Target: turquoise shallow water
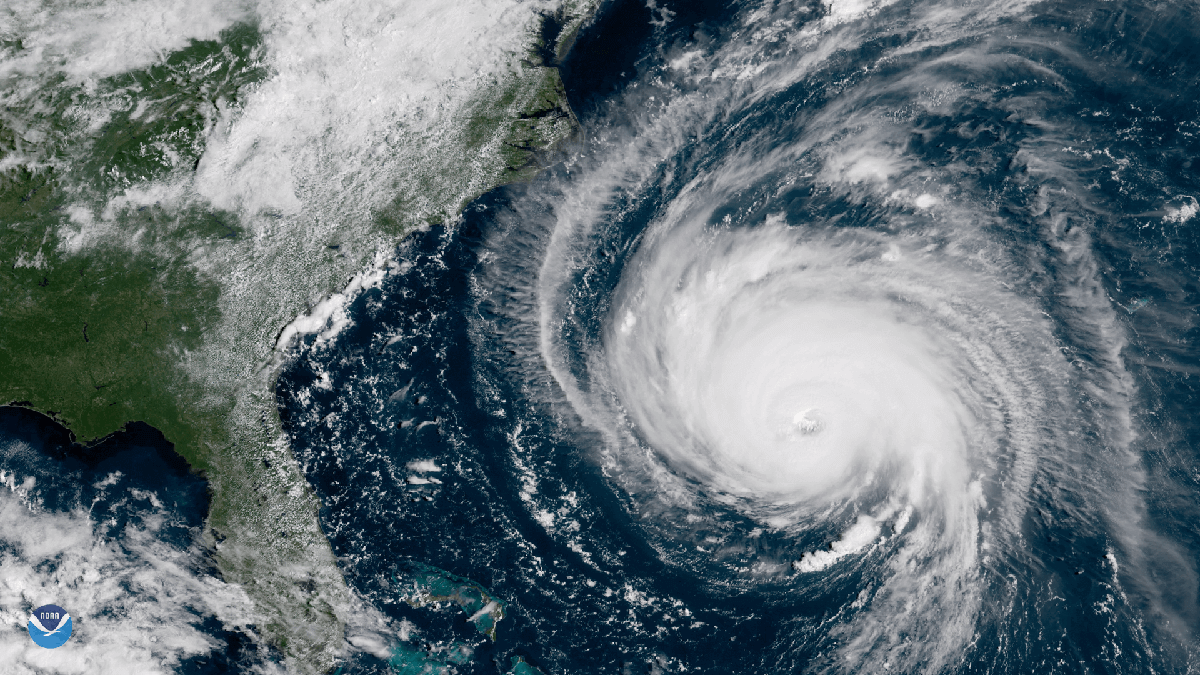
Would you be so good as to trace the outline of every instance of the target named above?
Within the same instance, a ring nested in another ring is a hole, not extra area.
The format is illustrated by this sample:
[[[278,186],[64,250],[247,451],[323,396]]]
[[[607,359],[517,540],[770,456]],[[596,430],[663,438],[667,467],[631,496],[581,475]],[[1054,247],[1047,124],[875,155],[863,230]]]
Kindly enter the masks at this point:
[[[1100,4],[954,5],[905,2],[872,6],[743,3],[681,7],[616,2],[582,37],[563,74],[587,133],[570,158],[530,185],[499,189],[472,204],[461,223],[418,234],[397,251],[404,268],[354,302],[353,325],[331,343],[306,347],[279,384],[286,424],[303,466],[325,504],[321,517],[352,585],[379,610],[413,627],[408,645],[471,643],[476,657],[460,671],[493,672],[518,655],[545,672],[1188,672],[1196,667],[1200,482],[1195,421],[1197,364],[1196,101],[1194,37],[1187,7]],[[400,603],[419,563],[471,578],[508,603],[495,642],[481,638],[459,614]]]

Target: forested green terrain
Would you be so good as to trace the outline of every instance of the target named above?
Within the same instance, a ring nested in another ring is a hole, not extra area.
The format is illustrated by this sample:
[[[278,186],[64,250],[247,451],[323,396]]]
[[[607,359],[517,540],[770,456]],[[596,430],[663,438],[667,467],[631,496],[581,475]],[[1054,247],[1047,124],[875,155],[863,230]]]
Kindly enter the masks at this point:
[[[211,176],[237,176],[237,162],[213,156],[214,143],[228,142],[251,109],[263,110],[265,91],[279,74],[258,24],[241,21],[210,40],[194,40],[143,68],[80,81],[53,69],[0,77],[0,403],[25,406],[57,418],[83,443],[92,443],[138,420],[158,428],[193,468],[208,477],[213,495],[207,537],[225,581],[242,585],[261,614],[260,629],[299,672],[321,672],[334,665],[343,637],[341,618],[349,596],[317,520],[317,506],[281,433],[273,390],[275,375],[286,354],[274,342],[289,323],[346,286],[346,280],[380,267],[403,236],[418,226],[453,219],[468,202],[489,188],[535,175],[542,152],[559,146],[576,129],[557,71],[548,61],[562,39],[531,31],[527,50],[472,93],[466,103],[429,130],[389,133],[390,152],[429,159],[407,164],[387,185],[387,197],[359,213],[322,201],[317,187],[298,190],[301,206],[293,211],[214,204]],[[551,17],[570,37],[590,12],[589,2]],[[377,195],[381,182],[375,176],[328,179],[335,186]],[[6,39],[0,46],[0,58],[18,61],[30,53],[20,39]]]

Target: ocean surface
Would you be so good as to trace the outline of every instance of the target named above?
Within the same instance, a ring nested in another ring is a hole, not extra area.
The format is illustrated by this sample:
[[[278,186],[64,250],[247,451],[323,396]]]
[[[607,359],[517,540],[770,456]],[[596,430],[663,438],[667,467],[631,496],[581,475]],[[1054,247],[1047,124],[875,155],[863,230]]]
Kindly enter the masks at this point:
[[[36,645],[26,636],[6,634],[1,658],[11,667],[35,668],[34,672],[173,672],[191,675],[260,671],[279,658],[256,640],[250,603],[241,590],[223,584],[200,535],[209,506],[207,482],[190,472],[187,464],[157,430],[138,422],[92,446],[82,447],[55,421],[22,408],[0,408],[0,569],[5,573],[0,588],[5,624],[24,627],[35,599],[58,601],[74,619],[71,640],[51,653]]]
[[[389,632],[350,633],[344,673],[1196,673],[1200,664],[1200,333],[1200,86],[1200,26],[1194,4],[1121,2],[673,2],[616,0],[581,35],[560,70],[583,131],[536,181],[494,190],[469,205],[460,221],[414,233],[396,249],[391,274],[353,300],[345,328],[307,337],[286,366],[276,390],[285,427],[306,476],[322,503],[321,522],[364,615],[382,616]],[[59,585],[58,605],[100,618],[76,624],[95,658],[129,658],[180,672],[268,672],[278,659],[257,644],[245,594],[219,581],[201,537],[206,491],[152,429],[137,427],[87,451],[42,417],[0,409],[0,557],[32,571],[9,590]]]
[[[494,672],[517,657],[546,673],[788,672],[1187,673],[1200,668],[1200,472],[1198,283],[1197,78],[1200,54],[1194,6],[1184,4],[979,2],[665,3],[613,2],[581,37],[562,74],[585,131],[568,156],[533,183],[494,190],[468,207],[461,222],[416,233],[397,250],[394,274],[351,306],[351,325],[334,338],[311,338],[279,382],[280,403],[298,458],[323,503],[322,522],[355,592],[404,628],[404,643],[429,655],[456,643],[475,650],[458,672]],[[430,567],[475,582],[508,604],[494,641],[481,637],[463,612],[413,605],[411,590]]]

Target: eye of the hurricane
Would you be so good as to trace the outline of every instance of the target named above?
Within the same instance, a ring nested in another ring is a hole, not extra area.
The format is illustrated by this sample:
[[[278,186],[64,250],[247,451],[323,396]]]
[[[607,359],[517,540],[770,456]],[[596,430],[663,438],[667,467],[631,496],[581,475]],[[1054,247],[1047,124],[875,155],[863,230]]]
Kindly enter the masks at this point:
[[[819,410],[810,408],[800,411],[793,417],[792,422],[794,429],[803,435],[808,436],[814,435],[820,432],[824,427],[825,422]]]
[[[926,481],[944,476],[949,467],[964,467],[972,415],[963,398],[970,389],[963,384],[970,366],[943,336],[926,288],[905,278],[899,263],[878,257],[864,258],[860,246],[801,245],[785,230],[731,232],[721,245],[677,247],[668,255],[646,257],[619,294],[608,345],[612,382],[639,435],[672,466],[731,494],[782,501],[846,499],[863,490],[878,486],[908,502],[920,499]]]

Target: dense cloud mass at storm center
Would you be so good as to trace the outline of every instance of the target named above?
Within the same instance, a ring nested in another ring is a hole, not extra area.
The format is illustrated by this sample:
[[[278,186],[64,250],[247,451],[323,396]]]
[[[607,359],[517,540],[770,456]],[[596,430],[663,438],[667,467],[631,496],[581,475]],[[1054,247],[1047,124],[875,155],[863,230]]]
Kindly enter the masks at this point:
[[[968,662],[1023,663],[1010,647],[1065,619],[1044,605],[1059,590],[1053,575],[1095,575],[1084,592],[1101,647],[1089,659],[1183,667],[1195,657],[1196,577],[1182,541],[1171,542],[1148,516],[1139,452],[1155,444],[1138,420],[1154,405],[1130,368],[1130,317],[1146,305],[1112,277],[1114,249],[1125,245],[1121,211],[1138,208],[1145,227],[1171,231],[1191,217],[1182,184],[1147,185],[1163,178],[1109,120],[1127,114],[1111,101],[1118,64],[1091,65],[1104,12],[1063,15],[1029,4],[820,6],[747,6],[721,28],[659,46],[660,64],[603,109],[590,154],[500,209],[485,232],[480,306],[507,317],[480,328],[484,351],[509,342],[527,325],[527,344],[510,349],[533,406],[516,428],[522,443],[540,415],[599,467],[656,557],[720,594],[764,592],[765,614],[784,624],[771,645],[807,669],[936,672]],[[531,245],[541,253],[537,268],[507,260]],[[808,617],[786,607],[806,599],[821,608]],[[1189,590],[1177,596],[1160,584],[1167,578]],[[1066,630],[1064,643],[1091,643]],[[1076,550],[1056,551],[1065,537]]]
[[[792,534],[830,525],[843,531],[830,548],[808,552],[791,564],[799,572],[819,572],[850,554],[884,562],[882,611],[905,605],[909,619],[967,636],[978,600],[980,545],[1019,543],[1016,527],[1038,456],[1063,452],[1067,430],[1081,419],[1062,386],[1068,366],[1042,313],[964,255],[945,254],[944,245],[909,233],[843,230],[809,222],[788,226],[778,213],[745,228],[708,228],[704,214],[687,213],[655,223],[624,268],[594,350],[587,354],[588,386],[559,371],[568,391],[575,391],[584,423],[601,428],[611,440],[605,456],[617,467],[617,483],[633,482],[651,510],[669,506],[688,515],[661,511],[665,529],[709,520],[714,501],[729,505],[746,519]],[[981,514],[990,511],[997,527],[980,533]],[[941,635],[929,650],[955,642]]]
[[[331,223],[371,218],[380,203],[424,214],[393,252],[386,236],[341,293],[321,296],[263,347],[282,370],[275,389],[282,427],[246,465],[270,479],[293,453],[298,484],[279,494],[315,496],[313,510],[346,584],[335,645],[311,638],[323,657],[356,672],[567,673],[1192,673],[1200,666],[1200,392],[1199,183],[1192,163],[1200,153],[1195,9],[1182,4],[881,0],[603,3],[564,48],[527,54],[554,71],[553,106],[520,110],[520,123],[561,115],[563,136],[503,185],[483,194],[479,175],[442,175],[465,205],[454,220],[389,191],[419,195],[437,163],[475,142],[469,127],[441,127],[478,107],[505,69],[479,65],[566,20],[550,3],[483,2],[457,43],[417,28],[455,20],[450,4],[406,15],[378,1],[360,15],[352,2],[314,6],[311,26],[280,3],[262,4],[264,59],[274,68],[239,112],[214,108],[211,144],[177,188],[258,223],[253,237],[278,236],[288,218],[312,218],[311,242],[331,260],[356,245]],[[72,469],[93,487],[55,506],[48,501],[54,469],[29,440],[0,442],[0,563],[35,569],[0,589],[24,604],[68,573],[125,575],[136,606],[74,586],[58,603],[105,607],[112,636],[95,661],[154,629],[176,641],[141,645],[143,662],[166,671],[212,661],[267,673],[295,665],[263,631],[262,598],[205,566],[225,540],[208,541],[197,503],[168,504],[161,495],[204,488],[193,475],[168,484],[91,465]],[[66,33],[8,71],[106,72],[124,62],[108,50],[72,69],[60,54],[91,42],[92,5],[81,5]],[[372,28],[379,17],[410,17],[411,49]],[[230,276],[242,291],[224,299],[230,317],[253,292],[251,277]],[[246,11],[239,3],[212,2],[229,20],[196,30],[215,34]],[[298,588],[317,597],[332,577],[297,572]],[[389,86],[392,64],[412,61],[408,90]],[[57,548],[38,549],[24,529],[55,531]],[[151,626],[133,620],[141,605],[171,610]],[[171,44],[150,41],[124,58],[144,61]],[[121,528],[85,506],[93,491]],[[152,203],[157,192],[129,192],[128,204]],[[490,137],[492,150],[516,143],[508,132]],[[81,639],[99,624],[76,612]]]

